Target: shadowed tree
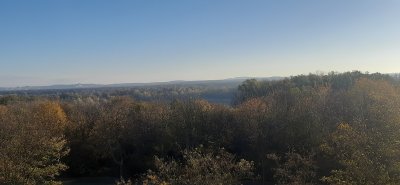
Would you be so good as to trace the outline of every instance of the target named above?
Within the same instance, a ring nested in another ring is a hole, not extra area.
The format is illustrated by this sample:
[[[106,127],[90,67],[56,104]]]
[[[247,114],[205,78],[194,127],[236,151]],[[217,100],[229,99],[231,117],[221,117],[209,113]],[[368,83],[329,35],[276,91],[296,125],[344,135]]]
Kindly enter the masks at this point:
[[[330,176],[324,177],[323,180],[331,184],[371,184],[400,184],[400,101],[398,92],[395,88],[385,81],[361,79],[356,82],[354,87],[348,93],[349,99],[348,106],[351,108],[349,113],[353,118],[346,123],[340,123],[335,131],[330,136],[326,143],[321,146],[327,154],[332,156],[338,161],[340,165],[337,169],[333,169]]]

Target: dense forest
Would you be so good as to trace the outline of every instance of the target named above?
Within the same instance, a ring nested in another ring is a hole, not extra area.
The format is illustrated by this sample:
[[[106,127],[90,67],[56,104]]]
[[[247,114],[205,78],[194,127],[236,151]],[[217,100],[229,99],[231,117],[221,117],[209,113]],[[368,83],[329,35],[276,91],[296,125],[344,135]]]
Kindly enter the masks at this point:
[[[160,98],[163,91],[159,87],[155,92],[150,88],[136,93],[146,94],[145,99],[132,94],[135,90],[110,90],[96,93],[96,89],[66,93],[55,93],[47,96],[17,94],[0,96],[0,184],[61,184],[64,178],[93,177],[115,177],[115,184],[160,185],[197,185],[212,184],[225,185],[248,184],[310,185],[314,184],[353,185],[400,184],[400,79],[398,75],[355,72],[301,75],[273,81],[246,80],[233,91],[220,92],[222,96],[228,94],[231,104],[212,103],[199,97],[176,98],[171,92],[166,92],[168,98]],[[189,92],[190,88],[182,88],[182,96]]]
[[[237,87],[245,80],[241,78],[232,78],[234,79],[199,81],[177,81],[158,83],[128,84],[118,84],[102,85],[86,84],[64,85],[29,87],[6,88],[0,89],[0,96],[7,96],[8,99],[13,98],[22,99],[43,98],[48,100],[63,101],[78,101],[82,99],[99,99],[109,99],[118,96],[123,96],[130,97],[138,101],[169,102],[173,100],[202,99],[206,100],[210,102],[229,105],[237,91]],[[259,78],[263,80],[270,80],[281,79],[278,77],[273,77],[269,78]]]

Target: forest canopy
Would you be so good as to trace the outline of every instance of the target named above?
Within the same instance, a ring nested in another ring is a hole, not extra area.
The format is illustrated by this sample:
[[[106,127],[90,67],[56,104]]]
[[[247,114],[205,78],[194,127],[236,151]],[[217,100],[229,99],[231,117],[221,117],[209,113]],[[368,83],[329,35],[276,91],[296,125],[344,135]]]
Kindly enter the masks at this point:
[[[127,93],[122,95],[92,92],[83,96],[77,93],[67,99],[65,93],[50,96],[30,95],[0,95],[0,184],[60,184],[63,178],[72,178],[92,176],[111,176],[118,180],[118,184],[162,184],[179,185],[200,184],[205,181],[209,184],[310,184],[354,185],[359,184],[400,184],[400,89],[398,76],[375,73],[355,72],[301,75],[273,81],[247,80],[238,86],[236,93],[232,98],[232,105],[211,103],[203,99],[188,97],[183,99],[172,98],[161,101],[146,99],[135,99]]]

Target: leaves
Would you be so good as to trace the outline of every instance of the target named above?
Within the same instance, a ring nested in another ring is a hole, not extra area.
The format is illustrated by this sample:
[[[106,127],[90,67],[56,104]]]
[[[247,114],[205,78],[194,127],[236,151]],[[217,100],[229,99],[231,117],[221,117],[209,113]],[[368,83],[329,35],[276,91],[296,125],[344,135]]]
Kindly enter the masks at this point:
[[[192,150],[183,150],[183,159],[180,161],[174,160],[166,161],[157,157],[155,159],[155,163],[158,171],[149,171],[146,175],[143,184],[154,185],[166,184],[175,185],[200,185],[207,184],[230,185],[240,184],[240,180],[251,178],[254,176],[253,172],[254,166],[253,162],[250,162],[243,159],[237,161],[234,155],[227,152],[223,149],[216,150],[207,150],[201,146]]]
[[[67,166],[61,162],[61,158],[65,156],[69,151],[66,147],[66,141],[63,136],[63,130],[67,121],[64,113],[59,104],[52,102],[35,102],[30,104],[14,106],[10,106],[7,108],[1,107],[0,114],[7,112],[7,116],[2,116],[0,120],[1,135],[0,142],[0,174],[0,183],[9,184],[53,184],[57,183],[54,179],[62,171],[66,170]]]

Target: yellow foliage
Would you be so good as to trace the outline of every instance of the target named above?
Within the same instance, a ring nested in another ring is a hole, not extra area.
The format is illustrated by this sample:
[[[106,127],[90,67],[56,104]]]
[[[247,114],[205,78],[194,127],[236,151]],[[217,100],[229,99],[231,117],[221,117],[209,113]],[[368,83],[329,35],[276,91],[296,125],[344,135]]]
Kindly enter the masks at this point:
[[[351,130],[351,128],[349,124],[345,123],[340,123],[337,128],[340,130]]]
[[[58,133],[62,133],[66,125],[67,121],[67,117],[64,111],[59,103],[57,102],[43,101],[45,102],[40,102],[35,104],[33,110],[33,118],[34,122],[35,122],[43,127],[43,129],[48,129],[54,131]]]

